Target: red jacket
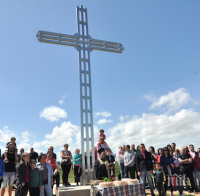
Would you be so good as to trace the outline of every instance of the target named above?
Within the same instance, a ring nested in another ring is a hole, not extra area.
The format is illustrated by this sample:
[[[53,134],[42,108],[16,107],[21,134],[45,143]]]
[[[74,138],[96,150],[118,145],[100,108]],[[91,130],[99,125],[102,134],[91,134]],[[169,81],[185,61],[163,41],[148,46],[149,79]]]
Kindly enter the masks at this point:
[[[56,165],[56,160],[53,158],[52,158],[49,164],[50,164],[53,170],[54,171],[55,171]],[[46,162],[48,162],[48,158],[46,158]]]
[[[192,166],[194,166],[197,170],[199,173],[200,169],[200,159],[199,154],[200,153],[196,152],[195,153],[194,159],[192,156],[190,152],[189,153],[191,157],[193,162],[192,161]]]

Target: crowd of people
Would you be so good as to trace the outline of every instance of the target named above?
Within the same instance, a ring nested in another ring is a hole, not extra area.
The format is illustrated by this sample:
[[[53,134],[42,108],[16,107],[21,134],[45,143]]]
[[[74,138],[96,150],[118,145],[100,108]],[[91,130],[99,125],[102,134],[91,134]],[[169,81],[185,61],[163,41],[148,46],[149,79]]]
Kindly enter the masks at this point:
[[[101,129],[98,142],[93,150],[95,151],[95,160],[93,174],[95,180],[101,180],[106,177],[110,178],[115,176],[115,163],[118,162],[120,167],[120,174],[118,174],[118,179],[126,178],[137,179],[142,182],[144,191],[148,184],[152,196],[157,188],[159,195],[166,195],[167,188],[170,188],[171,196],[173,196],[173,192],[176,188],[181,196],[183,194],[183,184],[186,184],[186,191],[196,193],[199,191],[200,173],[200,149],[194,152],[194,146],[192,145],[181,147],[180,150],[176,148],[176,144],[174,143],[163,148],[159,148],[156,154],[154,147],[152,146],[147,150],[144,144],[140,144],[136,149],[134,144],[120,146],[116,154],[112,152],[105,140],[104,130]],[[0,159],[0,174],[1,196],[4,196],[6,186],[8,189],[9,196],[11,196],[13,185],[16,185],[15,196],[26,196],[29,190],[30,196],[37,196],[45,194],[45,196],[52,196],[54,183],[56,183],[56,190],[60,185],[60,174],[58,170],[57,156],[54,152],[53,146],[49,146],[47,153],[40,153],[40,156],[31,146],[29,154],[21,147],[19,155],[17,152],[16,140],[13,136],[6,146],[6,150],[2,155]],[[75,149],[74,156],[68,149],[68,144],[64,144],[64,148],[60,153],[61,158],[62,178],[63,181],[62,186],[69,186],[71,185],[68,180],[70,170],[74,170],[74,176],[76,185],[79,186],[80,179],[82,172],[82,155],[79,149]]]

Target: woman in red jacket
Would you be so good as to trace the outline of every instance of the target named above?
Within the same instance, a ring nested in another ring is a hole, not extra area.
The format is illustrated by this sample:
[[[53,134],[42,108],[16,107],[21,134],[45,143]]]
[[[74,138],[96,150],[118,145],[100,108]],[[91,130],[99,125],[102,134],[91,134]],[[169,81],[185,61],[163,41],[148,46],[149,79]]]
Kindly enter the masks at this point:
[[[60,176],[58,170],[58,165],[56,161],[56,159],[52,158],[53,154],[53,153],[52,151],[48,151],[47,154],[46,162],[48,162],[51,166],[53,170],[54,174],[53,179],[53,183],[56,179],[56,185],[57,185],[56,189],[58,189],[60,182]],[[52,185],[52,189],[53,191],[53,187]]]

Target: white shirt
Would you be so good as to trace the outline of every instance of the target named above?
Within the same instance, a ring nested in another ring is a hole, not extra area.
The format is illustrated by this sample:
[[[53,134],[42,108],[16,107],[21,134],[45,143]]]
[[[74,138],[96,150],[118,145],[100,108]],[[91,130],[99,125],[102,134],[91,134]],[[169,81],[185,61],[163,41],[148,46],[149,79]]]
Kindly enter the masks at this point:
[[[195,152],[191,152],[190,150],[190,154],[194,160],[195,154]]]

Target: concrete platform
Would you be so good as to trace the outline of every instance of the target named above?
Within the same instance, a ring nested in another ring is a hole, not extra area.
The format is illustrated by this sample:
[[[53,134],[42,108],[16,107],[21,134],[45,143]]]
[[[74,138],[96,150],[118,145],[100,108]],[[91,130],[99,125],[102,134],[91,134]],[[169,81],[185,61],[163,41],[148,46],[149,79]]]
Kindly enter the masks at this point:
[[[72,183],[71,186],[67,187],[62,187],[62,186],[57,189],[59,190],[56,190],[56,196],[90,196],[90,190],[91,186],[90,185],[86,186],[76,186],[76,184],[74,183]]]

